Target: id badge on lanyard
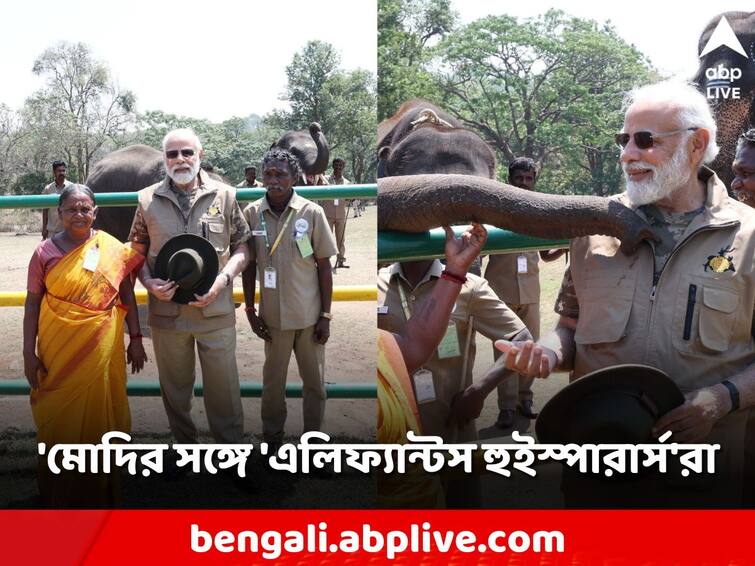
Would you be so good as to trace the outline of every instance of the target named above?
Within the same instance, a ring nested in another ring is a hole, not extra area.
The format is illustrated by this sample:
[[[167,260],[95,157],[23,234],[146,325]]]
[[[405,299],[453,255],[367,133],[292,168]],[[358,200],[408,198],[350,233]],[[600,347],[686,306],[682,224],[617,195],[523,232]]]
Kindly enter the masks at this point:
[[[275,289],[277,285],[277,275],[276,270],[273,266],[269,266],[264,269],[264,287],[270,289]]]
[[[412,377],[414,384],[416,399],[418,404],[423,404],[432,402],[436,400],[436,395],[434,387],[432,371],[422,368],[414,373]]]
[[[260,221],[265,234],[265,242],[268,253],[268,262],[272,262],[272,257],[277,249],[283,235],[290,220],[294,213],[293,208],[289,213],[284,223],[280,228],[278,236],[271,248],[270,244],[263,212],[259,212]],[[275,267],[269,264],[264,270],[263,275],[263,287],[269,289],[277,289],[277,273]]]
[[[528,272],[528,266],[527,257],[524,255],[519,255],[517,258],[517,274],[524,274]]]
[[[99,246],[95,245],[87,250],[82,267],[86,270],[93,272],[96,270],[99,262],[100,253]]]

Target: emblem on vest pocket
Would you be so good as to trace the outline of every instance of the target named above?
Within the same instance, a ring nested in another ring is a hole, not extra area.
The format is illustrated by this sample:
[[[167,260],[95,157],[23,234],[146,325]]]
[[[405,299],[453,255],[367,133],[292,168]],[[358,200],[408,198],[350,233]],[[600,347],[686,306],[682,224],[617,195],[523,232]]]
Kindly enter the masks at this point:
[[[720,250],[717,255],[710,255],[704,265],[704,269],[707,273],[709,269],[716,273],[723,273],[729,271],[735,272],[736,270],[733,261],[733,256],[725,254],[731,254],[735,249],[731,249],[727,246]]]

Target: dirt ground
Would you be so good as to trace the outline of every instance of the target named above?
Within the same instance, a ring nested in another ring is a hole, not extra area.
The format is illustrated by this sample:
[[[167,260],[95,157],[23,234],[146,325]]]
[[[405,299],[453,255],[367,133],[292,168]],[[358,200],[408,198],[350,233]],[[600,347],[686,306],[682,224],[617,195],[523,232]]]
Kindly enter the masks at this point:
[[[124,490],[124,504],[142,506],[247,506],[274,507],[287,506],[312,507],[329,506],[358,507],[371,504],[374,494],[370,478],[356,474],[339,475],[337,482],[304,478],[294,481],[281,476],[261,480],[262,484],[276,489],[260,489],[260,496],[239,500],[237,490],[211,489],[212,498],[202,498],[207,490],[200,487],[205,479],[212,485],[227,485],[213,478],[191,478],[194,496],[187,498],[182,482],[164,482],[162,478],[127,481]],[[326,382],[331,383],[375,383],[375,302],[365,302],[333,302],[330,340],[326,346]],[[35,505],[32,497],[36,489],[34,478],[34,427],[28,400],[26,396],[0,396],[0,494],[13,494],[11,505]],[[349,218],[346,230],[346,256],[349,269],[338,269],[333,278],[335,286],[374,284],[376,257],[376,207],[370,206],[363,217]],[[373,399],[333,399],[327,403],[324,431],[338,441],[373,442],[375,437],[376,405]],[[4,258],[4,269],[0,270],[0,291],[20,291],[25,289],[28,261],[39,239],[37,234],[21,235],[0,232],[0,257]],[[22,338],[23,307],[0,308],[0,379],[23,379]],[[172,442],[161,398],[130,397],[134,442]],[[252,333],[243,311],[237,310],[237,356],[241,381],[261,381],[261,370],[264,359],[263,342]],[[249,441],[258,442],[261,432],[260,403],[259,398],[244,398],[245,431],[252,436]],[[302,431],[301,399],[289,399],[286,431],[292,440]],[[143,323],[144,343],[150,361],[136,378],[154,380],[158,378],[148,331]],[[202,435],[210,441],[202,398],[197,398],[192,413]],[[290,383],[299,381],[298,368],[292,356],[288,379]],[[201,381],[201,371],[197,362],[197,379]],[[149,486],[160,492],[159,498],[155,496]],[[0,507],[5,498],[0,495]],[[334,489],[340,493],[333,498]]]
[[[331,480],[266,473],[257,457],[253,463],[257,494],[251,495],[236,490],[227,478],[217,478],[205,474],[171,482],[163,478],[126,478],[124,485],[124,505],[136,507],[370,507],[374,501],[374,490],[371,478],[349,472]],[[335,302],[333,310],[332,336],[326,348],[326,380],[330,383],[375,383],[375,304],[371,302]],[[0,506],[28,507],[35,505],[35,457],[34,428],[27,396],[0,396],[0,494],[10,494],[8,498],[0,497]],[[481,479],[486,506],[498,508],[535,507],[557,507],[561,505],[558,466],[539,466],[536,480],[515,473],[510,479],[487,475]],[[374,283],[376,255],[376,209],[373,205],[362,218],[350,218],[347,227],[347,256],[350,269],[339,269],[334,276],[334,285],[361,285]],[[335,399],[328,401],[324,431],[339,441],[374,442],[376,407],[374,400]],[[19,235],[0,233],[0,255],[5,258],[5,268],[0,273],[0,291],[24,290],[28,259],[39,239],[37,235]],[[21,352],[23,308],[0,308],[0,334],[6,338],[0,342],[0,379],[16,379],[24,377]],[[134,442],[173,442],[160,398],[131,397],[130,404],[132,413]],[[239,309],[237,328],[238,337],[237,356],[242,381],[261,381],[261,368],[264,358],[262,341],[251,333],[243,313]],[[553,307],[565,265],[562,259],[550,264],[541,264],[541,308],[543,333],[555,326]],[[511,442],[511,430],[503,431],[493,426],[498,412],[495,393],[488,398],[478,424],[481,442]],[[538,380],[534,385],[536,410],[568,382],[565,374],[555,374],[547,380]],[[261,438],[260,399],[244,398],[245,428],[255,443]],[[481,375],[493,361],[492,346],[488,340],[478,336],[475,375]],[[290,398],[287,431],[292,441],[301,431],[301,400]],[[193,413],[204,439],[211,442],[201,399],[196,399]],[[513,429],[523,432],[534,432],[534,422],[518,415]],[[157,380],[156,366],[151,361],[137,378]],[[288,374],[292,383],[299,379],[296,365],[293,359]],[[145,327],[147,355],[152,356],[151,342]]]

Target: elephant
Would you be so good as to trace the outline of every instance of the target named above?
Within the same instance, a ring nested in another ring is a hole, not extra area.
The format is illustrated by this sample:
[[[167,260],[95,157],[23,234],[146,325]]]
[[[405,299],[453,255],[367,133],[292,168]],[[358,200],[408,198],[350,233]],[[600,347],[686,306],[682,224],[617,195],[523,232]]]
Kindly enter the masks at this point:
[[[600,197],[551,195],[528,191],[495,181],[495,156],[491,148],[475,133],[458,126],[458,122],[437,107],[419,98],[403,104],[395,114],[379,125],[378,229],[417,233],[444,225],[473,221],[490,224],[526,235],[544,238],[564,239],[593,234],[611,235],[621,239],[621,251],[631,255],[643,239],[656,239],[651,227],[629,208],[615,200]]]
[[[86,181],[87,185],[96,193],[134,192],[156,183],[165,177],[165,172],[162,152],[146,145],[132,145],[114,151],[106,155],[94,165]],[[95,224],[95,228],[104,230],[124,243],[127,239],[136,208],[132,207],[100,207]]]
[[[106,155],[94,165],[85,183],[96,193],[134,192],[160,181],[165,177],[165,172],[162,152],[146,145],[132,145],[114,151]],[[308,131],[289,131],[284,134],[271,147],[278,146],[289,150],[298,158],[305,173],[323,173],[328,166],[330,153],[328,143],[318,123],[312,123]],[[135,207],[101,207],[94,228],[102,229],[122,241],[126,241],[135,211]],[[210,177],[228,184],[227,180],[217,173],[209,172]]]
[[[711,166],[728,188],[733,178],[731,168],[739,135],[755,125],[755,12],[726,12],[712,19],[707,25],[700,36],[698,44],[698,53],[702,53],[722,16],[724,15],[748,56],[744,56],[730,48],[721,46],[712,50],[701,58],[699,67],[693,81],[708,98],[718,126],[717,141],[720,147],[720,152]],[[738,93],[732,89],[739,89]],[[732,98],[738,94],[738,98]]]
[[[291,130],[283,134],[270,148],[277,147],[290,151],[298,160],[304,174],[315,175],[324,173],[329,165],[330,153],[329,145],[322,131],[320,124],[314,122],[309,125],[309,130]]]

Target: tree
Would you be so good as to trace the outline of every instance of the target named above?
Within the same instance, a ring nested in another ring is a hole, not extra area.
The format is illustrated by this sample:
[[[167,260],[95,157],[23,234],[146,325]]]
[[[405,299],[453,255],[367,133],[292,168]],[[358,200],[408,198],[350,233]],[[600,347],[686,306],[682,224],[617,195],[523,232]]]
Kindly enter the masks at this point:
[[[294,55],[292,62],[286,67],[287,83],[285,98],[291,105],[291,120],[297,123],[310,122],[314,121],[320,123],[324,131],[329,131],[331,124],[326,122],[332,113],[324,100],[324,86],[327,81],[338,69],[340,62],[340,56],[331,44],[317,40],[307,42],[302,50]]]
[[[339,156],[343,157],[352,180],[357,183],[375,181],[375,134],[377,126],[376,113],[377,96],[374,76],[365,69],[346,72],[336,72],[324,85],[325,98],[328,107],[337,112],[329,137],[332,157]]]
[[[39,142],[48,148],[50,154],[64,156],[75,178],[85,182],[92,161],[109,149],[116,138],[123,135],[134,119],[135,96],[129,91],[121,91],[111,78],[106,64],[93,58],[89,48],[83,43],[61,43],[47,49],[35,60],[32,70],[35,74],[46,78],[46,85],[27,99],[23,113],[27,127],[38,134]]]
[[[191,128],[201,140],[205,152],[204,161],[212,163],[218,173],[227,177],[230,182],[237,183],[243,179],[243,167],[248,164],[259,164],[264,153],[283,131],[266,126],[258,116],[253,114],[245,118],[234,117],[217,124],[206,120],[174,115],[160,111],[149,111],[139,116],[137,136],[129,138],[129,143],[142,143],[159,149],[165,135],[171,130],[179,128]]]
[[[432,76],[426,69],[426,65],[432,55],[431,44],[452,30],[457,16],[450,8],[450,0],[379,0],[378,15],[378,58],[379,78],[378,119],[382,120],[392,115],[403,102],[409,99],[419,97],[437,101],[442,97]]]
[[[619,188],[620,171],[611,136],[621,127],[622,117],[620,107],[623,93],[632,87],[649,81],[653,71],[648,61],[641,53],[621,39],[611,25],[569,16],[560,11],[552,10],[541,16],[520,21],[510,16],[489,16],[476,21],[448,36],[439,44],[436,79],[446,95],[445,106],[464,123],[481,134],[506,163],[518,156],[529,156],[541,165],[559,165],[557,174],[546,168],[539,186],[555,192],[581,192],[607,195]]]
[[[22,129],[19,116],[5,104],[0,102],[0,192],[7,192],[8,188],[15,176],[17,162],[19,161],[18,147],[24,137],[25,133]]]
[[[291,104],[291,112],[278,110],[265,117],[265,124],[281,132],[292,129],[306,129],[311,122],[319,122],[330,145],[332,155],[339,155],[345,159],[349,173],[357,183],[374,181],[374,153],[375,132],[377,127],[376,112],[377,98],[374,75],[366,70],[343,71],[339,68],[340,56],[333,46],[321,41],[309,41],[300,52],[296,53],[286,69],[288,81],[283,99]]]

